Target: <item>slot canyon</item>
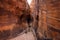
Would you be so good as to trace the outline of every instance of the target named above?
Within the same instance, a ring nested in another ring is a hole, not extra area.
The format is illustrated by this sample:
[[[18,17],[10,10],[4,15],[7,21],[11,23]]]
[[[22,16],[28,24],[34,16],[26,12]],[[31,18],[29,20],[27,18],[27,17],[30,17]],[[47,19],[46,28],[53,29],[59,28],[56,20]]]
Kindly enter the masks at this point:
[[[60,40],[60,0],[0,0],[0,40]]]

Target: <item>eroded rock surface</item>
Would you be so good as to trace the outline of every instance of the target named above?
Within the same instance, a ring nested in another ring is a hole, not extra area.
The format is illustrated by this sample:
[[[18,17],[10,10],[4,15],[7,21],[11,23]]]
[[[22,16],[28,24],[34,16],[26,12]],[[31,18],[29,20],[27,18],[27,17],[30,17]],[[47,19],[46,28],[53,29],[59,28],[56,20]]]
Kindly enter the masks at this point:
[[[26,6],[28,5],[26,1],[27,0],[0,0],[0,40],[8,40],[6,39],[15,37],[28,27],[28,25],[26,21],[26,16],[31,14],[30,13],[29,6],[26,10]],[[25,14],[22,18],[21,19],[21,15],[22,15]]]

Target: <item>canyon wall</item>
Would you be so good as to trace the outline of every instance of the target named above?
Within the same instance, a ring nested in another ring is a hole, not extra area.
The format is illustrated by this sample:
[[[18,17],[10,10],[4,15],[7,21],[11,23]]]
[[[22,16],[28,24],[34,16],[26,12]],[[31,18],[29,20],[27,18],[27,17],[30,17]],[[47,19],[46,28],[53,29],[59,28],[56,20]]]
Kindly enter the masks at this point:
[[[29,6],[27,2],[25,1],[27,0],[0,0],[0,40],[8,40],[9,38],[13,38],[17,36],[19,34],[24,30],[27,28],[28,28],[28,23],[31,23],[32,21],[32,27],[35,31],[37,39],[40,40],[60,40],[60,0],[33,0],[31,5]],[[34,20],[29,19],[30,17]]]
[[[30,13],[29,7],[27,2],[25,1],[27,0],[0,0],[0,40],[7,40],[7,39],[15,37],[28,27],[28,25],[26,21],[27,14],[28,16]]]
[[[39,35],[40,40],[42,38],[42,39],[47,39],[47,40],[50,39],[50,40],[60,40],[60,16],[59,15],[60,15],[60,0],[35,0],[32,2],[31,6],[34,6],[32,7],[33,12],[36,12],[37,11],[37,15],[40,15],[38,17],[40,19],[38,20],[38,29],[37,29],[38,34],[37,35]],[[36,9],[36,8],[38,8]],[[37,1],[38,1],[38,2]],[[37,3],[36,3],[37,2]],[[37,6],[37,7],[36,6]],[[34,9],[34,10],[33,9]],[[37,10],[38,9],[38,10]]]

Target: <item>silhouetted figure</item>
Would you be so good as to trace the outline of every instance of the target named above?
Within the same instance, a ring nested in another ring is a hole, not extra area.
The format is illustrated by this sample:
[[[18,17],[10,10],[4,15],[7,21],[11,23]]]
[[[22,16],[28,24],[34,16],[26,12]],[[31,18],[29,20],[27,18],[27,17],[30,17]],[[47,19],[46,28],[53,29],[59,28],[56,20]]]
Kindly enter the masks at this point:
[[[23,21],[21,20],[27,21],[28,25],[29,24],[32,22],[33,22],[33,17],[29,14],[22,14],[19,18],[21,21]]]
[[[31,15],[27,15],[26,20],[28,24],[32,22],[33,20],[33,19]]]

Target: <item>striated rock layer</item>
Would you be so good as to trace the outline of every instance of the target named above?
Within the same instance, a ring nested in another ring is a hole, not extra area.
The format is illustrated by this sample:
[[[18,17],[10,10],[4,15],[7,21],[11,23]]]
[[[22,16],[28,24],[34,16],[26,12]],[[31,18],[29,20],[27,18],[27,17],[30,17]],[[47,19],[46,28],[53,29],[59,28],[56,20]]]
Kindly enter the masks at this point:
[[[0,0],[0,40],[7,40],[9,38],[15,37],[28,27],[27,20],[26,22],[27,19],[25,18],[29,16],[26,15],[30,15],[30,12],[29,7],[26,1],[27,0]]]
[[[40,5],[39,8],[41,9],[38,9],[42,11],[39,12],[39,29],[38,27],[39,31],[39,35],[41,35],[41,34],[43,35],[39,37],[44,37],[46,39],[56,40],[60,40],[60,15],[59,17],[60,13],[60,0],[39,0]]]
[[[40,40],[44,39],[42,40],[46,39],[44,40],[60,40],[60,0],[33,0],[32,4],[31,5],[32,9],[31,9],[33,13],[38,13],[36,14],[40,16],[37,17],[39,18],[38,23],[38,31],[37,29],[38,34],[36,35],[38,35],[40,39],[38,40],[42,39]]]

